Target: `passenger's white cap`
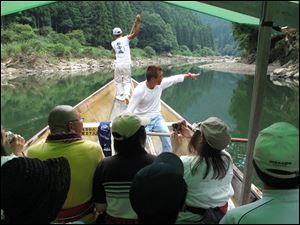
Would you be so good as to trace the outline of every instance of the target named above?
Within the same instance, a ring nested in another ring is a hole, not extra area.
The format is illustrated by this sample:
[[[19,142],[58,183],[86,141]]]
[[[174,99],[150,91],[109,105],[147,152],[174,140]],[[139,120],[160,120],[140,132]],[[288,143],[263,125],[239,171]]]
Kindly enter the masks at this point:
[[[113,29],[113,35],[116,36],[122,34],[122,30],[118,27],[117,27]]]

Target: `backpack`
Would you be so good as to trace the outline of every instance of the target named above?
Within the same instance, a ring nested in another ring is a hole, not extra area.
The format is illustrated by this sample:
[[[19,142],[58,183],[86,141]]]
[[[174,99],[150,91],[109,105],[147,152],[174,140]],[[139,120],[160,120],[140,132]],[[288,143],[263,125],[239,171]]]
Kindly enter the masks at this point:
[[[206,209],[198,207],[194,207],[188,206],[186,204],[185,209],[195,214],[201,215],[204,216],[200,219],[199,224],[218,224],[225,214],[221,209],[220,207],[210,208]]]
[[[217,208],[210,208],[206,209],[205,213],[204,213],[203,217],[200,221],[200,224],[219,224],[219,222],[223,217],[225,214],[221,211],[219,207],[215,207]]]
[[[102,148],[103,152],[106,158],[107,157],[112,155],[111,140],[110,123],[112,122],[100,122],[99,126],[98,127],[98,136],[99,142]]]

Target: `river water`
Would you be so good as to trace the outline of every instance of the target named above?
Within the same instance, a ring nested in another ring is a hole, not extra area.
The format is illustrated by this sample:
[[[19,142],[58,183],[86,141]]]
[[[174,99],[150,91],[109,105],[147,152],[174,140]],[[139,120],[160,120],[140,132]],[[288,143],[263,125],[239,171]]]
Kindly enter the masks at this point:
[[[250,114],[252,90],[254,80],[254,76],[250,75],[244,75],[206,70],[201,69],[196,65],[185,65],[176,67],[164,66],[165,76],[183,73],[190,71],[201,74],[196,81],[188,80],[166,89],[161,98],[187,120],[191,123],[204,120],[210,116],[216,116],[224,120],[230,126],[232,137],[238,137],[247,138]],[[47,125],[47,116],[50,110],[56,105],[62,104],[75,105],[108,82],[113,78],[112,72],[99,72],[92,74],[73,75],[66,77],[55,75],[47,79],[43,79],[33,76],[26,78],[19,79],[14,83],[14,87],[10,87],[6,86],[1,88],[1,119],[2,123],[6,129],[22,135],[27,140]],[[275,122],[282,121],[289,122],[299,128],[299,91],[298,87],[294,89],[283,86],[276,86],[268,79],[265,91],[263,112],[260,126],[261,130]],[[241,170],[244,164],[246,147],[246,143],[235,143],[230,146],[229,150],[233,158],[235,163]],[[145,68],[138,68],[133,71],[133,76],[136,80],[141,81],[145,79]]]

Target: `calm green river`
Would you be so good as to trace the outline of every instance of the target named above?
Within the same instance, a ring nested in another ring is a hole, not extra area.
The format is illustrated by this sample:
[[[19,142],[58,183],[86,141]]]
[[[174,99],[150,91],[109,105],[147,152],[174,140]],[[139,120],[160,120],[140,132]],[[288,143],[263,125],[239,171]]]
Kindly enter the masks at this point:
[[[205,70],[200,69],[197,65],[186,65],[182,66],[176,67],[165,66],[165,76],[183,73],[190,71],[201,74],[196,81],[188,80],[166,89],[163,94],[162,99],[186,119],[191,123],[204,120],[210,116],[216,116],[222,119],[231,127],[232,137],[240,137],[247,138],[250,114],[251,101],[254,76],[248,75],[243,75]],[[62,78],[59,76],[43,80],[33,76],[20,80],[11,87],[1,87],[1,119],[2,123],[6,129],[20,134],[24,136],[26,140],[35,134],[41,129],[47,125],[47,117],[48,113],[55,105],[64,104],[75,105],[95,91],[110,81],[114,77],[112,73],[97,72],[99,73],[71,76],[67,78]],[[264,99],[264,104],[263,113],[261,121],[261,130],[275,122],[282,121],[289,122],[299,128],[299,90],[297,86],[294,90],[285,86],[277,86],[268,80],[265,90]],[[242,169],[245,159],[246,143],[233,143],[229,150],[234,159],[235,164]],[[145,68],[141,68],[133,70],[133,76],[136,80],[141,81],[145,79]]]

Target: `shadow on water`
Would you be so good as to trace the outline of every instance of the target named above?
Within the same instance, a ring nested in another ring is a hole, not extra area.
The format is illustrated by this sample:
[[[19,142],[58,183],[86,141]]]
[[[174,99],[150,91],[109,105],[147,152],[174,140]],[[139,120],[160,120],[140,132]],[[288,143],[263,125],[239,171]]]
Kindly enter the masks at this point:
[[[200,69],[197,65],[181,65],[177,67],[167,66],[164,67],[164,73],[165,77],[176,74],[180,74],[188,72],[188,71],[201,74],[196,81],[188,80],[182,83],[177,84],[167,89],[163,92],[162,99],[187,120],[191,123],[204,120],[210,116],[217,116],[224,120],[229,126],[233,137],[243,137],[247,138],[248,134],[253,81],[253,76],[228,73]],[[32,76],[21,79],[14,83],[14,87],[1,87],[1,121],[5,128],[14,132],[22,134],[27,140],[47,125],[47,117],[50,110],[55,106],[61,104],[75,105],[113,79],[113,72],[106,73],[98,72],[97,73],[80,75],[73,75],[63,78],[55,75],[47,79]],[[299,128],[299,89],[293,89],[283,86],[276,86],[269,79],[265,88],[262,118],[260,122],[261,130],[275,122],[282,121],[289,122]],[[233,157],[235,163],[241,170],[244,166],[246,147],[245,143],[236,143],[229,148],[229,151]],[[138,68],[133,70],[133,78],[139,81],[145,80],[145,68]]]

